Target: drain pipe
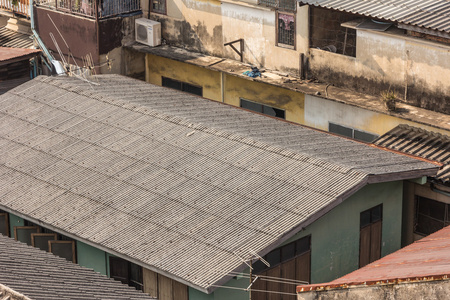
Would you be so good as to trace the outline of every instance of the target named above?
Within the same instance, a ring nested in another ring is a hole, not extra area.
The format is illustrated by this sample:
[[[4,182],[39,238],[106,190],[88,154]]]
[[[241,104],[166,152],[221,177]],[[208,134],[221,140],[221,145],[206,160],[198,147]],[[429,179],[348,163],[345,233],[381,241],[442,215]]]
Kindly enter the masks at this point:
[[[29,2],[29,11],[31,23],[31,30],[35,39],[37,42],[39,47],[44,53],[44,55],[52,66],[55,59],[54,58],[48,50],[43,42],[40,38],[39,35],[35,29],[34,19],[33,10],[33,6],[34,2],[35,1],[31,0]],[[43,60],[46,65],[49,69],[51,72],[52,68],[45,60]]]

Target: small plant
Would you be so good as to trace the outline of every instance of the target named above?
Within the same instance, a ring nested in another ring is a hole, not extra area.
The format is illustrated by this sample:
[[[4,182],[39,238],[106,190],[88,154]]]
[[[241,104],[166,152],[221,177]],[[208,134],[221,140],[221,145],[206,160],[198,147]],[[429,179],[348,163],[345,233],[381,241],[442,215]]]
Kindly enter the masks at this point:
[[[11,2],[13,6],[17,6],[18,4],[18,0],[11,0]]]
[[[389,89],[386,91],[382,91],[381,94],[382,99],[387,109],[391,111],[395,111],[396,109],[396,101],[398,100],[397,93],[396,95],[395,91],[392,91]]]

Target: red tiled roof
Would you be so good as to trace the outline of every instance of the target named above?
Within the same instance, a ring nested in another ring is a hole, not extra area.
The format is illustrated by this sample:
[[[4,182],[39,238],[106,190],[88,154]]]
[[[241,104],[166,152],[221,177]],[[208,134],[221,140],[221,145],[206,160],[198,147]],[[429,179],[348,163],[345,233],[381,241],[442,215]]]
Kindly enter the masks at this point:
[[[297,286],[297,292],[302,292],[332,288],[344,287],[354,285],[365,285],[395,283],[405,281],[417,281],[439,279],[450,277],[450,226],[449,226],[412,244],[380,259],[364,267],[335,280],[327,283]]]
[[[31,49],[14,48],[4,47],[0,47],[0,62],[2,62],[14,59],[23,57],[24,58],[28,56],[32,57],[35,54],[41,52],[41,50]]]

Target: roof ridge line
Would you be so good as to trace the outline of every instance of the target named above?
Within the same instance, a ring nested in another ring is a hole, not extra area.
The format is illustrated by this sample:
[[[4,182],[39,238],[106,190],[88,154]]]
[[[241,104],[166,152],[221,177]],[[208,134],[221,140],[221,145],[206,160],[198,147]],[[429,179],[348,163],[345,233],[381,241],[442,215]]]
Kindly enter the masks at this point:
[[[34,79],[49,84],[74,93],[130,110],[147,115],[182,126],[207,133],[241,143],[297,160],[298,161],[308,162],[315,165],[319,165],[327,169],[332,169],[336,171],[339,168],[341,173],[357,173],[367,175],[369,173],[353,168],[349,168],[324,159],[314,157],[304,153],[297,152],[293,149],[287,148],[255,139],[255,138],[222,130],[207,126],[201,123],[195,123],[186,118],[179,117],[166,114],[147,107],[109,96],[96,91],[88,90],[81,88],[70,83],[62,85],[59,81],[53,81],[51,77],[39,76]]]

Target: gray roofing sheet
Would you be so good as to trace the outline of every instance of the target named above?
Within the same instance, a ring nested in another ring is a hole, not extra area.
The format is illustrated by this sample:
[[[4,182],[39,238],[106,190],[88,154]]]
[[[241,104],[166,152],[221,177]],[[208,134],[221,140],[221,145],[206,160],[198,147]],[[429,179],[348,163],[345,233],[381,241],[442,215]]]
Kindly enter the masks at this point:
[[[120,76],[109,75],[96,78],[100,85],[91,87],[74,78],[39,77],[11,91],[0,97],[0,147],[4,155],[0,156],[0,207],[39,221],[45,226],[89,243],[206,292],[230,278],[229,273],[243,266],[241,258],[249,258],[251,252],[265,253],[325,213],[373,179],[394,174],[388,181],[434,174],[438,170],[435,165],[342,138],[204,99]],[[191,110],[196,103],[202,106],[202,110]],[[165,113],[168,107],[172,107],[171,114]]]
[[[325,8],[348,12],[375,18],[416,26],[439,31],[450,32],[450,1],[446,0],[425,0],[421,1],[413,0],[325,0],[297,0],[298,2]]]
[[[404,124],[401,124],[378,138],[378,139],[374,141],[374,144],[391,149],[403,152],[438,162],[443,163],[442,168],[437,172],[436,178],[445,182],[450,181],[450,137],[442,134],[429,131]]]
[[[147,295],[130,287],[91,270],[80,266],[52,254],[16,241],[10,238],[0,235],[0,263],[1,267],[0,276],[0,280],[1,284],[33,300],[64,299],[155,299]]]

